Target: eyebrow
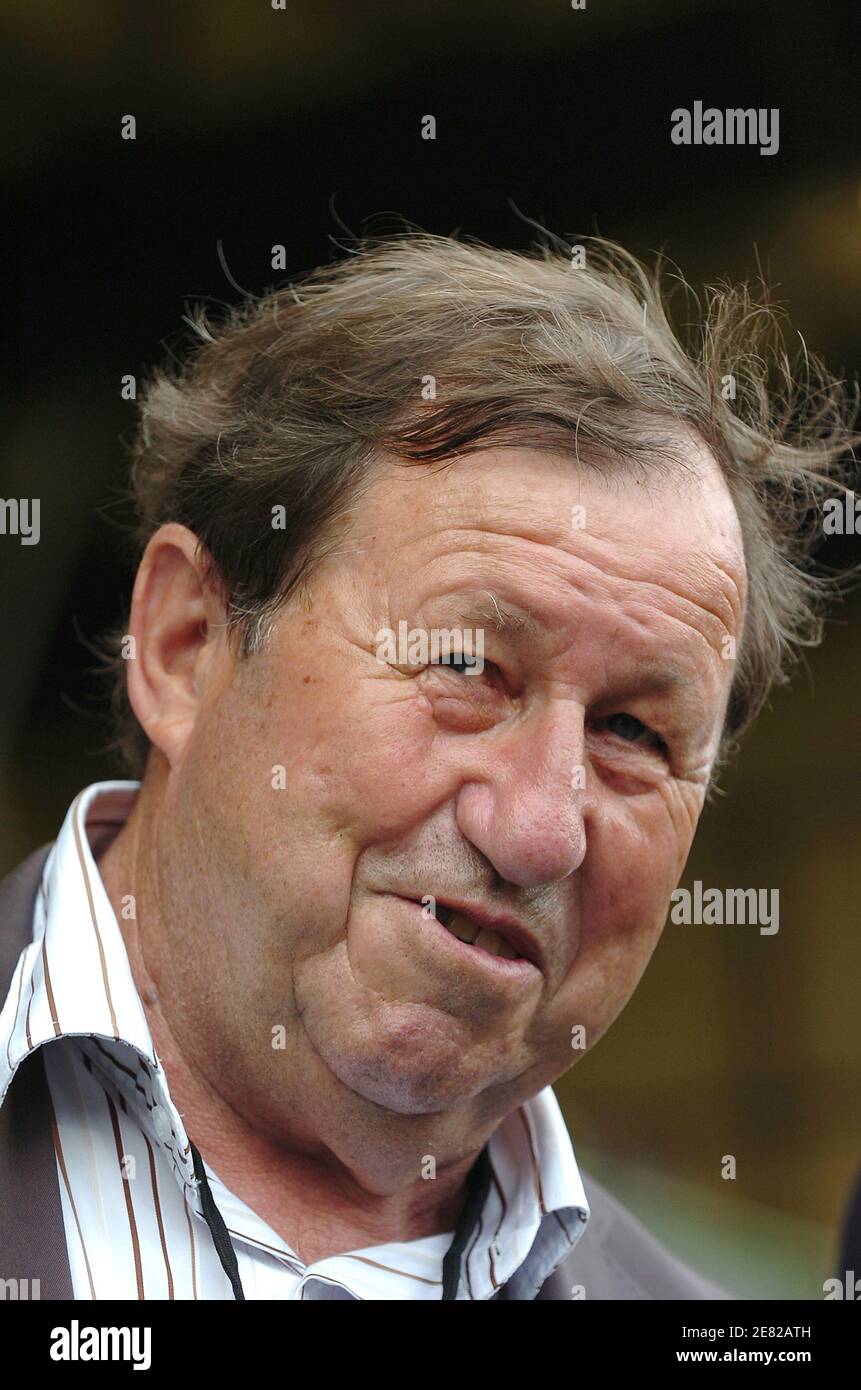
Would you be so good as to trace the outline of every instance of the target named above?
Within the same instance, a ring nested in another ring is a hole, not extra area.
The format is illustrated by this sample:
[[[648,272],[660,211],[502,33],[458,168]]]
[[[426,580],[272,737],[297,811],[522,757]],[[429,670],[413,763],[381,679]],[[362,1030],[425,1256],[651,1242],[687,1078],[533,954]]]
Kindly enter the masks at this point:
[[[530,613],[503,600],[497,600],[490,590],[485,590],[486,599],[479,601],[469,601],[457,603],[455,614],[463,628],[482,624],[492,627],[498,632],[504,632],[513,635],[536,638],[546,630],[546,626]]]

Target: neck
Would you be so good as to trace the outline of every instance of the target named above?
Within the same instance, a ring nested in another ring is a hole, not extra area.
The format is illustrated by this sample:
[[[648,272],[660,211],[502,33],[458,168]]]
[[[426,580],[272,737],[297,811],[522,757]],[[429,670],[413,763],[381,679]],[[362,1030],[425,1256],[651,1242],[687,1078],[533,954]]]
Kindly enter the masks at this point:
[[[152,882],[151,841],[144,828],[147,820],[143,789],[124,827],[98,857],[98,867],[125,940],[131,970],[146,1016],[156,1053],[164,1069],[173,1101],[200,1153],[222,1182],[288,1243],[306,1265],[332,1255],[394,1241],[407,1241],[454,1230],[465,1198],[464,1182],[476,1154],[438,1172],[435,1180],[413,1182],[397,1191],[381,1195],[367,1190],[344,1163],[323,1146],[295,1148],[274,1139],[236,1111],[177,1043],[175,1030],[147,969],[145,945],[138,920],[128,921],[120,911],[121,897],[130,893],[147,903],[146,935],[165,929],[152,910],[157,897],[144,891],[144,884]]]

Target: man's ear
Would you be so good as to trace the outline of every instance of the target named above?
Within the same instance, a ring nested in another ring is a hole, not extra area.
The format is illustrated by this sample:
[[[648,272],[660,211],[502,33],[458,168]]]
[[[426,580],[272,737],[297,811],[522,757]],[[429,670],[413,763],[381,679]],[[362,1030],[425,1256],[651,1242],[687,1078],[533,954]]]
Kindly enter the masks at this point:
[[[205,581],[204,555],[198,554],[199,540],[191,530],[175,522],[158,529],[149,540],[138,569],[132,596],[129,635],[133,638],[128,675],[128,698],[136,716],[152,744],[159,748],[172,766],[180,760],[199,714],[205,692],[218,668],[218,657],[226,653],[226,615],[219,597]]]

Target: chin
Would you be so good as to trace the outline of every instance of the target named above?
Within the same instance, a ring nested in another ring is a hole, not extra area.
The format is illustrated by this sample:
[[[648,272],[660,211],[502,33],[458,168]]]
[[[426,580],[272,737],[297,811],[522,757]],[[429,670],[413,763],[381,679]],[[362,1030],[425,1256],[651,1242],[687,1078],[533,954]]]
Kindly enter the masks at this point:
[[[424,1005],[393,1006],[387,1012],[386,1024],[352,1041],[329,1037],[318,1050],[331,1070],[350,1090],[369,1102],[400,1114],[426,1114],[457,1109],[495,1080],[482,1071],[480,1049],[470,1048],[468,1040],[455,1021]]]

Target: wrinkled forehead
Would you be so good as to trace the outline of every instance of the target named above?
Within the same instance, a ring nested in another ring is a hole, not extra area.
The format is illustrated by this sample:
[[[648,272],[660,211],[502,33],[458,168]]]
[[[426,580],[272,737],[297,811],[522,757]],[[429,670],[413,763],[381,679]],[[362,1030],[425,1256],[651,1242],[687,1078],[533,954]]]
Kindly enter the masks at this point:
[[[732,497],[720,466],[702,441],[681,432],[664,455],[657,454],[653,463],[591,462],[540,450],[507,448],[482,450],[444,464],[418,465],[382,460],[351,515],[350,533],[365,542],[377,566],[409,567],[436,545],[451,553],[460,543],[473,552],[521,553],[507,541],[585,557],[610,549],[635,578],[638,569],[692,567],[709,562],[725,572],[743,606],[746,584],[742,531]]]

